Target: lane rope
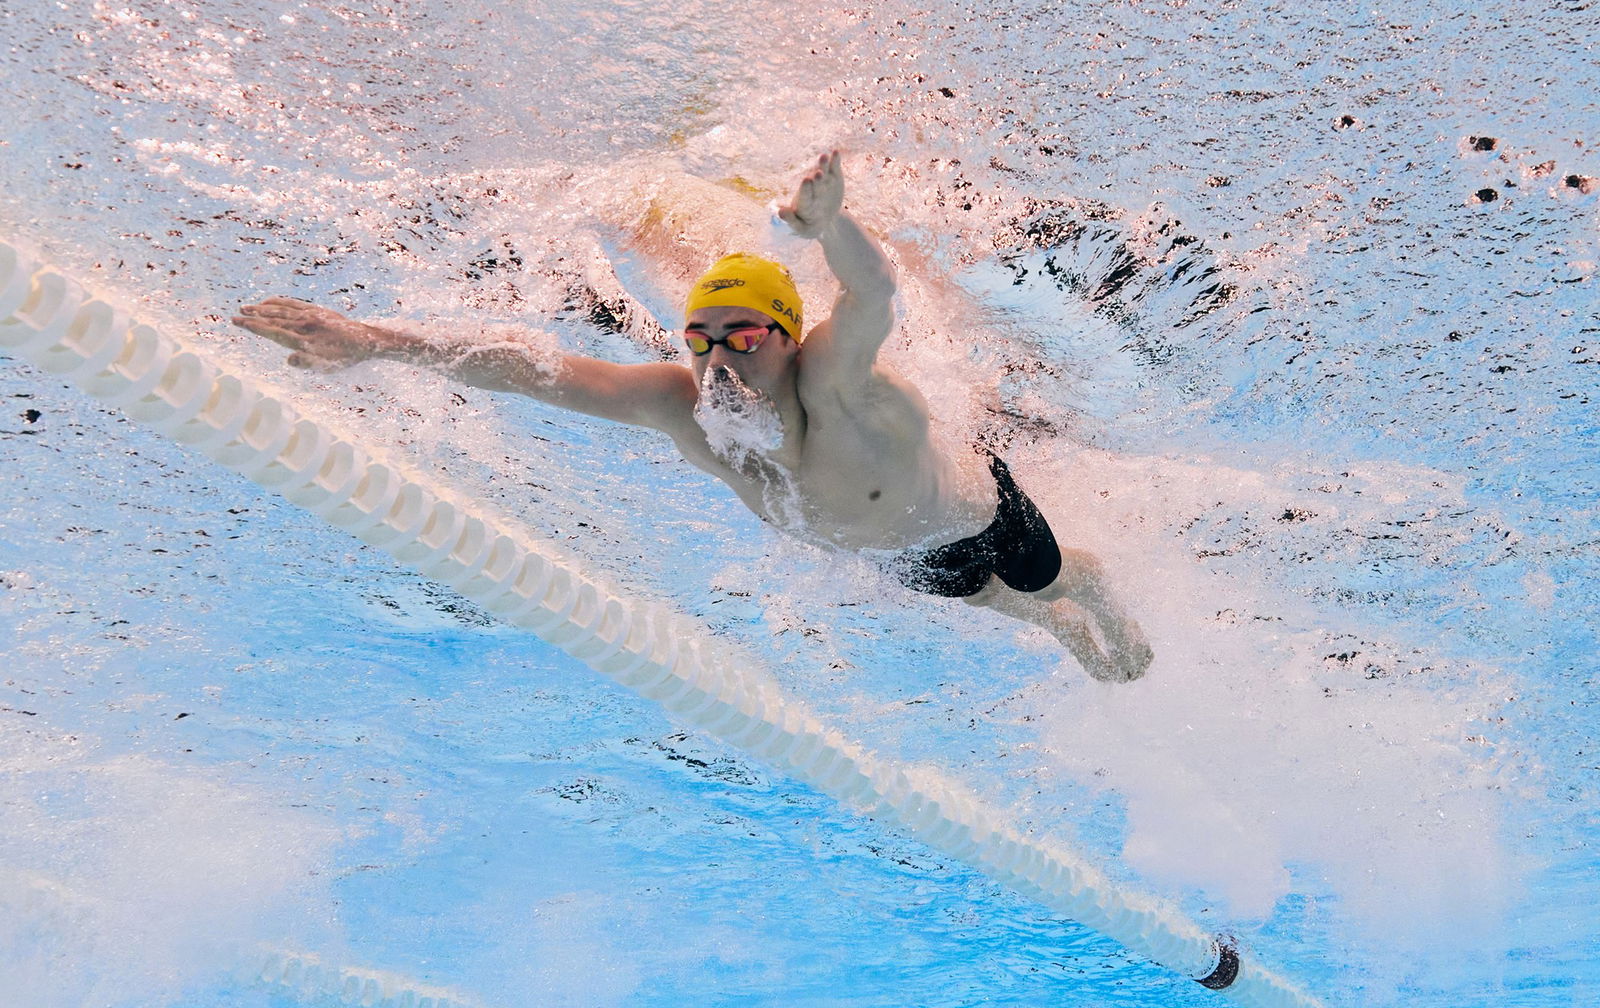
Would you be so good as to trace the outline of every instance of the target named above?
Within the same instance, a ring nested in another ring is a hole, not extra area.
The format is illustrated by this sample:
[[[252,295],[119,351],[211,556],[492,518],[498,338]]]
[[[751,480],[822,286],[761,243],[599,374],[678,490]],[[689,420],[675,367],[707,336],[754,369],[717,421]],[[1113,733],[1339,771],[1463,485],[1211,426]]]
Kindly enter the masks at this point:
[[[423,984],[391,972],[329,963],[314,955],[280,950],[264,950],[256,956],[257,963],[241,976],[243,980],[272,988],[301,1002],[324,1003],[333,1000],[359,1008],[477,1008],[476,1004],[451,990]]]
[[[1051,840],[1025,836],[970,790],[929,771],[909,772],[824,725],[802,701],[784,694],[768,676],[750,672],[758,664],[664,605],[628,595],[585,576],[569,559],[476,506],[381,458],[347,435],[303,414],[280,392],[214,363],[0,241],[0,350],[27,361],[334,524],[477,603],[506,622],[534,633],[609,678],[664,707],[673,717],[758,758],[869,817],[904,830],[922,842],[1192,980],[1252,1008],[1306,1008],[1323,1004],[1220,935],[1214,935],[1153,898],[1123,891],[1073,851]]]

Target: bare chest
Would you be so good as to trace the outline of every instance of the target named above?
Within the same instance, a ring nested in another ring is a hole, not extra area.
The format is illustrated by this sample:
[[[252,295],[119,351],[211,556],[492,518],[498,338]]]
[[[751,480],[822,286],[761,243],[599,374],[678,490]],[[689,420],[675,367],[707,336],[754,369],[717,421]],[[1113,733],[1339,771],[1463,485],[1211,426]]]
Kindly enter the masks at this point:
[[[766,450],[714,448],[702,439],[680,446],[689,461],[725,482],[751,510],[788,535],[835,548],[897,549],[974,534],[993,516],[993,491],[974,478],[963,451],[947,452],[931,438],[925,410],[892,394],[883,401],[857,401],[842,409],[808,402],[799,429],[788,429],[781,445]]]

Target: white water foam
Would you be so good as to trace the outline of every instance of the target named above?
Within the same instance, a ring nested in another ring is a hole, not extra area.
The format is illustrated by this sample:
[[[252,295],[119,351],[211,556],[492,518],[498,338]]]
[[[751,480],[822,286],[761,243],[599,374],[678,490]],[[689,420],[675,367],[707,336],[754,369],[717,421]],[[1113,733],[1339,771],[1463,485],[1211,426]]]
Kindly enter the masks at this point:
[[[778,527],[802,536],[806,534],[806,525],[798,489],[785,469],[770,462],[770,456],[782,446],[785,432],[777,410],[768,397],[746,385],[730,367],[715,366],[706,368],[693,415],[702,430],[713,453],[736,472],[755,476],[760,483],[766,516]]]
[[[217,768],[195,766],[138,754],[106,755],[90,734],[15,729],[9,717],[0,736],[0,756],[9,771],[0,776],[0,807],[5,808],[5,829],[0,832],[0,962],[6,963],[5,999],[14,1008],[78,1008],[90,1004],[125,1004],[129,992],[138,992],[141,1003],[164,1003],[227,979],[244,953],[262,942],[335,945],[334,906],[324,869],[342,831],[313,814],[252,793]]]
[[[1029,466],[1035,480],[1052,471],[1061,475],[1039,493],[1068,538],[1100,550],[1150,636],[1157,658],[1145,680],[1109,689],[1069,676],[1059,700],[1035,695],[1044,710],[1039,737],[1055,764],[1086,788],[1116,797],[1128,816],[1120,853],[1127,864],[1165,890],[1184,892],[1232,920],[1264,920],[1284,911],[1291,895],[1339,902],[1339,941],[1361,949],[1366,970],[1389,970],[1391,984],[1434,968],[1456,976],[1479,967],[1486,946],[1508,941],[1505,925],[1530,865],[1512,843],[1510,818],[1528,783],[1526,762],[1512,757],[1503,711],[1516,688],[1512,677],[1415,636],[1403,619],[1376,624],[1369,613],[1302,596],[1271,552],[1287,548],[1251,535],[1248,518],[1296,526],[1308,549],[1326,548],[1338,564],[1337,534],[1386,527],[1416,508],[1442,507],[1439,473],[1383,467],[1370,484],[1349,479],[1341,492],[1307,490],[1317,475],[1286,468],[1264,474],[1214,460],[1145,458],[1082,451]],[[1443,529],[1442,549],[1464,529]],[[1361,487],[1382,488],[1369,499]]]

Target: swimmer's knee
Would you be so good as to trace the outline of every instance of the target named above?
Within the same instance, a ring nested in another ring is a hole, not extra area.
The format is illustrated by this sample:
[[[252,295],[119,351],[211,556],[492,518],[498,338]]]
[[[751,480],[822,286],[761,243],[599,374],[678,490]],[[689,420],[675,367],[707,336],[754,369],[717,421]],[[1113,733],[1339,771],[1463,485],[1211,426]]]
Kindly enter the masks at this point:
[[[1106,575],[1104,567],[1099,559],[1087,551],[1062,547],[1061,552],[1061,566],[1053,582],[1037,592],[1036,597],[1048,600],[1066,598],[1081,603],[1096,599],[1102,594]]]

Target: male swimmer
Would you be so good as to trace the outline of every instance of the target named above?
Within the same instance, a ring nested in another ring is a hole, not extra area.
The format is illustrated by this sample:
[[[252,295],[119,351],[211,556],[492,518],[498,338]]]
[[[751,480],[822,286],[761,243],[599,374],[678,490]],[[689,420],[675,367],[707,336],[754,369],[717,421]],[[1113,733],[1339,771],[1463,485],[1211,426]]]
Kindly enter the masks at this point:
[[[886,551],[889,569],[912,590],[965,600],[1047,629],[1099,680],[1129,681],[1142,676],[1154,656],[1137,624],[1112,597],[1099,562],[1086,552],[1059,546],[1039,509],[1016,484],[1002,459],[981,450],[937,444],[921,393],[877,357],[894,324],[895,270],[880,247],[843,208],[844,180],[837,151],[822,156],[779,215],[800,237],[817,240],[841,289],[829,317],[806,331],[800,297],[785,267],[741,252],[723,258],[692,286],[687,298],[683,336],[691,356],[689,368],[667,362],[627,365],[563,354],[555,365],[516,341],[491,345],[420,335],[358,322],[306,302],[276,297],[241,309],[233,323],[289,348],[294,366],[340,367],[375,358],[419,364],[481,388],[518,393],[612,421],[652,428],[668,435],[689,462],[722,480],[756,513],[789,534],[841,551]]]

